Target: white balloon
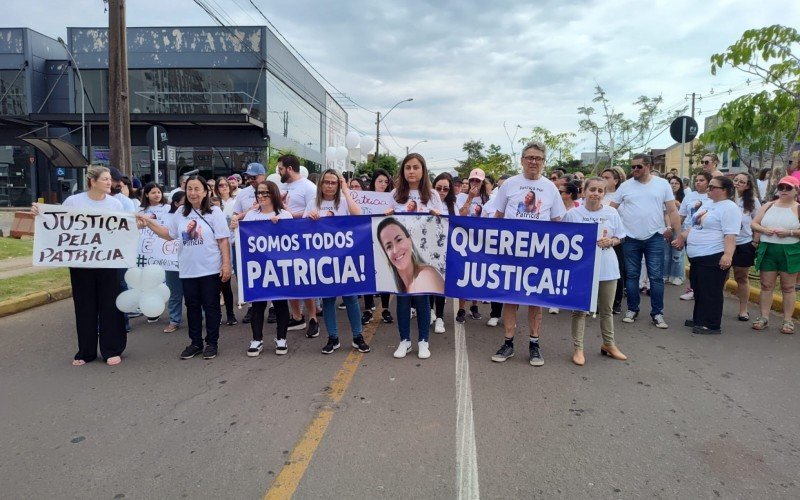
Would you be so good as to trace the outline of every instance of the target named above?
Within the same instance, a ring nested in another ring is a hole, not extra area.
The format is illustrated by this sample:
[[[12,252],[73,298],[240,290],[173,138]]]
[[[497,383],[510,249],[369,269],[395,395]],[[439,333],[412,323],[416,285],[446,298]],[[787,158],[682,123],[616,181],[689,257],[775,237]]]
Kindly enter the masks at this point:
[[[355,149],[359,147],[360,141],[360,137],[358,133],[354,131],[350,131],[346,136],[345,144],[348,149]]]
[[[372,138],[368,136],[365,136],[360,139],[360,144],[361,154],[366,154],[370,152],[374,148],[375,144]]]
[[[170,298],[171,294],[171,290],[169,288],[165,283],[160,283],[156,289],[156,290],[164,301],[166,302]]]
[[[453,168],[450,172],[451,176],[455,178],[456,177],[458,176],[458,172],[454,169]]]
[[[141,281],[142,269],[137,267],[126,270],[124,277],[125,281],[129,289],[134,289],[141,288]]]
[[[340,161],[342,160],[346,160],[349,154],[349,153],[348,149],[344,146],[338,146],[337,149],[336,159]]]
[[[138,306],[143,315],[149,318],[154,318],[159,316],[165,311],[165,302],[158,292],[150,291],[141,295]]]
[[[141,291],[134,289],[123,291],[116,299],[115,303],[119,311],[131,313],[135,312],[139,306]]]
[[[158,285],[165,281],[165,271],[160,265],[148,265],[142,269],[140,281],[140,289],[149,291],[158,287]]]
[[[309,174],[309,173],[308,169],[304,166],[300,166],[300,173],[302,178],[307,179]]]
[[[335,146],[328,146],[326,149],[326,161],[329,162],[334,162],[336,161],[337,149]]]
[[[281,176],[277,173],[273,173],[268,176],[266,180],[272,182],[276,184],[280,187],[281,183]]]

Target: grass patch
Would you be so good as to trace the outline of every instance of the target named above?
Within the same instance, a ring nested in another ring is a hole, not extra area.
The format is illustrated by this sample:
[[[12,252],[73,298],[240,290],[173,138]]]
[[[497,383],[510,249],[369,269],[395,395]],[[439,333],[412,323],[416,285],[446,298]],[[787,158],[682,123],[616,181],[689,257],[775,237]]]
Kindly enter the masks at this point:
[[[35,292],[55,289],[70,284],[69,272],[69,268],[56,268],[43,271],[0,280],[0,301],[4,301],[13,298],[24,296]]]
[[[18,257],[32,256],[33,240],[21,240],[9,237],[0,238],[0,261],[7,259]]]

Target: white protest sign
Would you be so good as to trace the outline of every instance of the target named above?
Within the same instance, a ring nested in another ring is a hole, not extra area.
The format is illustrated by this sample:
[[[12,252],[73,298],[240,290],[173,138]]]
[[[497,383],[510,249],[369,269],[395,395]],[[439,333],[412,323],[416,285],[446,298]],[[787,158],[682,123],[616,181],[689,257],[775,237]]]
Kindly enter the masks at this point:
[[[149,228],[140,229],[139,249],[137,263],[139,267],[150,265],[157,265],[162,267],[166,271],[178,271],[178,253],[180,249],[181,240],[177,239],[169,241],[162,239],[158,236]],[[154,219],[162,226],[167,226],[167,220],[171,215],[168,211],[168,205],[162,210],[156,210],[146,213],[145,215]]]
[[[139,232],[133,214],[118,212],[107,212],[96,210],[41,204],[39,208],[39,214],[35,219],[34,245],[32,258],[34,266],[92,268],[127,268],[136,266]]]
[[[350,190],[351,197],[362,210],[362,215],[384,215],[389,209],[394,207],[394,200],[389,192],[380,192],[364,191]]]

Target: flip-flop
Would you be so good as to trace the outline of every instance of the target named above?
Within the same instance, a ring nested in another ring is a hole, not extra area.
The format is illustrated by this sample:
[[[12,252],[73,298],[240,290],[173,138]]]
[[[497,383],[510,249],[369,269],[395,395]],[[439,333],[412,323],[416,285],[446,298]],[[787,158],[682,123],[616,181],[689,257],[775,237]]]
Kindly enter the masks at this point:
[[[121,363],[121,357],[119,356],[115,356],[108,358],[106,361],[107,365],[112,366],[113,366],[117,365]]]
[[[86,361],[85,361],[81,359],[75,359],[72,361],[72,365],[75,366],[82,366],[86,364]]]

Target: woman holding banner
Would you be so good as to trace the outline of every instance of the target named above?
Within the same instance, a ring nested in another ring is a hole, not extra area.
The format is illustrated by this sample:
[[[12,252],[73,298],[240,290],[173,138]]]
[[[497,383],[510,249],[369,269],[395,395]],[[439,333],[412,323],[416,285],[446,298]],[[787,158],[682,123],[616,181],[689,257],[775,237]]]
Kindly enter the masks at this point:
[[[374,172],[370,184],[371,190],[375,192],[390,192],[393,188],[392,178],[386,170],[378,168]],[[364,295],[364,311],[361,319],[362,325],[368,324],[372,319],[375,306],[374,296],[370,294]],[[386,293],[380,293],[382,309],[381,317],[383,322],[389,324],[394,322],[391,312],[388,310],[390,294]]]
[[[217,357],[221,313],[219,300],[220,292],[220,278],[226,282],[231,276],[229,233],[225,218],[220,209],[211,205],[208,186],[202,176],[194,175],[188,178],[185,191],[186,199],[182,209],[175,213],[166,226],[162,226],[152,219],[136,214],[141,227],[148,227],[161,238],[170,241],[181,237],[182,241],[178,255],[179,269],[187,311],[190,343],[180,355],[180,359],[190,359],[202,352],[204,360]],[[202,336],[203,312],[206,320],[205,349]]]
[[[387,211],[387,215],[405,211],[410,202],[415,202],[415,212],[441,215],[444,210],[440,197],[434,193],[432,187],[424,157],[417,153],[409,153],[401,163],[401,170],[397,179],[396,186],[392,193],[395,204],[394,208]],[[410,337],[411,307],[413,303],[417,311],[417,320],[419,332],[418,353],[419,358],[424,359],[431,357],[428,343],[430,324],[430,315],[428,295],[397,295],[397,308],[398,324],[401,341],[394,354],[394,358],[403,358],[412,348]],[[395,220],[391,227],[396,229],[387,228],[387,232],[393,232],[391,240],[407,240],[412,244],[408,231]],[[388,252],[384,241],[380,239],[384,253]],[[415,262],[415,278],[419,271],[418,263]],[[406,294],[407,286],[399,289],[401,294]],[[442,280],[441,276],[432,268],[431,269]],[[397,268],[393,264],[393,271],[397,273]]]
[[[262,181],[255,188],[257,207],[252,207],[245,212],[243,221],[270,221],[276,225],[281,219],[293,219],[292,215],[284,206],[278,185],[271,181]],[[269,301],[256,301],[251,304],[251,322],[252,340],[247,351],[247,356],[254,357],[259,355],[263,348],[263,334],[264,314]],[[276,317],[277,334],[275,339],[276,347],[275,353],[282,356],[288,352],[287,339],[288,324],[290,319],[288,300],[273,300],[273,305]],[[238,227],[239,219],[234,217],[231,222],[232,229]]]
[[[303,216],[316,220],[329,214],[333,216],[361,215],[361,209],[351,196],[346,179],[335,170],[329,169],[324,172],[317,186],[316,197],[310,201]],[[342,296],[345,305],[353,336],[352,347],[363,353],[369,352],[371,347],[363,340],[362,332],[361,313],[357,296]],[[323,317],[328,333],[328,341],[322,350],[322,354],[331,354],[340,347],[336,317],[336,297],[327,297],[322,299],[323,305]]]
[[[169,212],[169,207],[166,203],[161,186],[151,181],[143,187],[141,204],[136,211],[152,219],[159,219],[163,220]],[[147,317],[147,323],[154,323],[158,321],[159,317]],[[178,325],[180,321],[180,313],[177,319]],[[173,319],[171,313],[170,323]]]
[[[456,207],[457,200],[454,189],[452,177],[449,173],[444,172],[440,174],[435,178],[433,183],[434,189],[441,200],[447,215],[458,215],[458,211]],[[434,333],[445,333],[445,329],[443,317],[444,313],[445,297],[440,295],[430,295],[430,301],[431,309],[434,319]],[[460,323],[464,321],[464,317],[462,314]],[[476,311],[478,306],[475,306]]]
[[[69,268],[75,312],[79,349],[72,362],[73,366],[81,366],[97,358],[98,342],[101,356],[110,367],[121,363],[121,355],[126,346],[127,337],[123,314],[116,306],[116,298],[121,292],[121,284],[118,273],[120,269],[110,268]],[[87,191],[70,196],[63,202],[63,206],[105,212],[124,212],[123,207],[120,201],[111,196],[112,177],[108,168],[101,166],[90,166],[86,172],[88,187]],[[38,204],[34,203],[31,210],[34,215],[39,215]]]
[[[612,248],[620,245],[625,233],[620,217],[615,209],[602,204],[605,193],[606,180],[601,177],[591,177],[585,183],[585,203],[568,211],[564,218],[564,222],[587,223],[599,224],[601,236],[596,243],[600,253],[599,266],[599,285],[597,297],[597,310],[600,317],[600,324],[603,343],[600,348],[601,354],[620,360],[628,359],[615,344],[612,308],[620,274],[617,258]],[[572,333],[574,348],[572,359],[574,364],[581,366],[585,365],[584,347],[583,343],[584,337],[586,312],[582,311],[572,311]]]

